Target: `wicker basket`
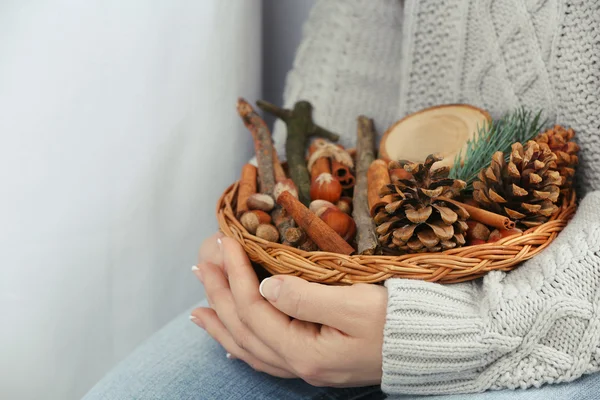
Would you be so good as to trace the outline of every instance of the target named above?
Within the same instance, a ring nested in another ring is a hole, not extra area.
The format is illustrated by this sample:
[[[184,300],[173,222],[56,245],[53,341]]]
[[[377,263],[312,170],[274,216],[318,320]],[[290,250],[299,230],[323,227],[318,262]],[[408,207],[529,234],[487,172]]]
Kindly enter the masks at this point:
[[[371,256],[349,256],[326,252],[306,252],[292,247],[263,240],[247,232],[235,217],[234,206],[238,184],[236,182],[226,190],[218,201],[217,210],[218,223],[224,234],[237,240],[244,248],[251,260],[261,265],[272,274],[289,274],[298,276],[310,281],[329,284],[377,283],[393,277],[415,279],[445,283],[456,283],[478,278],[493,270],[509,271],[539,253],[555,239],[558,234],[566,225],[576,210],[576,198],[574,192],[570,199],[565,199],[559,211],[546,223],[528,230],[523,233],[504,238],[494,243],[457,248],[438,253],[427,253],[392,256],[377,255]]]

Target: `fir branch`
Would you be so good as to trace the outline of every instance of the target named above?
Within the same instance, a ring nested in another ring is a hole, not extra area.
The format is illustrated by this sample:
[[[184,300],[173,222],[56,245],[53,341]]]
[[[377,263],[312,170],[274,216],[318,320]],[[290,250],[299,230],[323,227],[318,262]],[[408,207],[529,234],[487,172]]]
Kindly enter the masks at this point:
[[[499,120],[488,123],[483,126],[478,126],[477,131],[473,138],[467,141],[466,147],[454,158],[454,165],[450,173],[451,178],[464,180],[467,184],[466,191],[472,191],[472,184],[481,170],[489,165],[493,154],[498,151],[502,151],[508,161],[512,144],[516,142],[526,143],[528,140],[532,140],[540,131],[546,121],[541,121],[541,110],[534,116],[531,111],[521,108],[502,116]]]

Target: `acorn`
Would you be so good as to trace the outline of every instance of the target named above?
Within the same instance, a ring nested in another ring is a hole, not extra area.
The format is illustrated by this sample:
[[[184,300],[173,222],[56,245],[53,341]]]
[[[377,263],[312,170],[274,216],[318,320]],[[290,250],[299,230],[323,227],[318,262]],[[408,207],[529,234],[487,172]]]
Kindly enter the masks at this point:
[[[342,186],[338,180],[333,177],[331,173],[322,173],[317,177],[311,185],[310,192],[310,196],[312,200],[325,200],[330,202],[335,203],[339,201],[342,193]]]

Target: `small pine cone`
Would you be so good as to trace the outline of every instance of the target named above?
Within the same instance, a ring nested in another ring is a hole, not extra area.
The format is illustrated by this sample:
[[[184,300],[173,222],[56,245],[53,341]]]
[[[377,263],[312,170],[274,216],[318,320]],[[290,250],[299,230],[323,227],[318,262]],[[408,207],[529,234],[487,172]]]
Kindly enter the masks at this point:
[[[493,155],[491,165],[478,173],[478,180],[473,183],[473,198],[484,208],[499,214],[505,215],[527,227],[537,226],[547,221],[559,208],[554,204],[558,201],[562,179],[558,171],[554,169],[557,157],[550,149],[547,144],[530,141],[524,146],[520,143],[513,144],[508,164],[502,152],[497,152]]]
[[[573,140],[575,133],[573,129],[566,129],[559,125],[555,125],[554,127],[542,133],[535,138],[535,142],[547,144],[550,149],[557,157],[555,169],[558,170],[562,178],[562,182],[560,186],[562,194],[569,195],[573,184],[573,178],[575,173],[575,169],[579,162],[578,156],[579,146]]]
[[[390,170],[401,168],[411,174],[409,179],[393,175],[391,184],[383,187],[380,196],[392,196],[392,202],[377,214],[374,219],[376,224],[380,243],[384,248],[408,253],[437,252],[465,245],[465,234],[468,228],[466,221],[470,216],[464,208],[442,200],[444,196],[450,198],[457,196],[466,185],[464,181],[456,180],[448,178],[449,168],[445,167],[431,170],[432,164],[443,159],[437,155],[429,155],[424,164],[405,161],[392,162],[388,165]]]

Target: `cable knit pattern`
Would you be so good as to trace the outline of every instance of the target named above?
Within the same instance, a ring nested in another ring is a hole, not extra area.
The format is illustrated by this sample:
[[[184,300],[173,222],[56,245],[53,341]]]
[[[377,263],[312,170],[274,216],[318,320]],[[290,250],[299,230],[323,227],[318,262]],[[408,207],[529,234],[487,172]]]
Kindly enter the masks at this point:
[[[356,115],[365,114],[373,117],[380,132],[408,113],[440,103],[465,102],[487,108],[495,117],[522,104],[530,109],[543,109],[550,125],[557,122],[574,128],[582,148],[579,193],[585,197],[573,221],[546,250],[511,273],[492,272],[479,282],[444,286],[427,282],[393,279],[386,282],[389,294],[383,353],[383,389],[388,393],[436,394],[474,392],[490,389],[526,387],[570,380],[600,370],[600,191],[600,18],[600,0],[405,0],[403,11],[400,0],[319,0],[312,11],[292,70],[288,75],[284,97],[287,107],[302,98],[314,103],[316,122],[341,133],[345,146],[354,143]],[[275,127],[275,139],[280,147],[285,139],[285,127],[279,123]]]
[[[578,130],[578,140],[581,146],[588,151],[581,152],[581,172],[579,182],[580,192],[600,189],[600,180],[596,177],[600,176],[600,137],[600,0],[570,0],[561,5],[562,13],[558,27],[552,76],[554,81],[555,91],[558,95],[558,120]]]
[[[480,283],[468,283],[457,285],[443,285],[417,281],[394,279],[385,282],[389,292],[388,314],[384,335],[384,369],[383,388],[387,393],[439,394],[482,391],[487,389],[522,388],[550,383],[570,381],[582,375],[600,370],[600,211],[600,192],[593,192],[583,200],[575,217],[560,236],[542,253],[512,273],[492,272]]]

